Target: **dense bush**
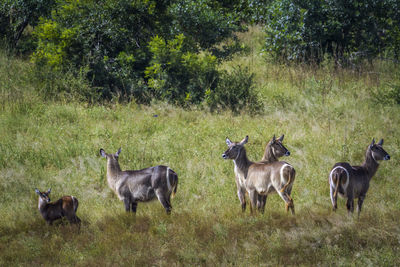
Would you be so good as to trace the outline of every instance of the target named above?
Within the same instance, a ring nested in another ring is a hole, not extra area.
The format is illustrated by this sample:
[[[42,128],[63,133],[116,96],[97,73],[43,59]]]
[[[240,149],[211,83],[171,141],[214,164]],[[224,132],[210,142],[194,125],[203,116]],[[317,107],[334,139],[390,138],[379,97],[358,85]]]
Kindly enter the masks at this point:
[[[400,47],[400,30],[399,1],[388,0],[384,1],[369,0],[365,1],[346,1],[336,0],[314,1],[297,1],[282,0],[273,2],[270,9],[266,31],[268,35],[266,46],[268,51],[272,52],[275,57],[290,60],[320,62],[326,54],[334,58],[337,63],[342,63],[349,59],[360,57],[365,58],[373,58],[384,52],[391,52],[390,56],[398,58],[398,51]]]
[[[94,87],[102,87],[102,97],[110,98],[114,94],[123,95],[127,97],[131,95],[131,91],[139,82],[148,60],[147,51],[147,42],[152,35],[157,23],[165,10],[164,6],[153,1],[131,1],[127,0],[119,1],[115,0],[103,1],[83,1],[74,0],[62,2],[52,14],[52,19],[42,19],[35,31],[38,41],[38,46],[31,59],[39,65],[48,65],[57,70],[73,69],[78,70],[84,67],[88,67],[88,79]]]
[[[56,2],[55,0],[0,0],[0,37],[5,46],[17,53],[30,53],[35,47],[32,39],[29,34],[23,34],[29,26],[32,27],[36,26],[39,20],[39,17],[48,17]]]
[[[273,0],[239,0],[235,1],[232,1],[232,7],[240,20],[245,23],[254,24],[263,24],[267,23],[268,11]]]
[[[190,39],[193,44],[198,44],[200,48],[207,49],[220,42],[226,38],[231,37],[233,32],[241,29],[239,26],[233,13],[224,12],[224,9],[212,6],[212,2],[205,0],[196,1],[188,0],[183,0],[173,4],[170,9],[170,14],[174,19],[172,23],[172,31],[174,34],[178,34],[182,33]]]
[[[149,48],[152,55],[149,67],[147,67],[145,72],[149,88],[153,90],[154,94],[157,98],[166,100],[181,105],[192,103],[198,103],[203,100],[207,89],[214,88],[218,74],[216,67],[217,62],[215,57],[206,53],[199,54],[187,51],[185,51],[184,44],[185,38],[183,34],[179,34],[174,40],[167,41],[157,36],[152,39],[149,44]]]
[[[233,83],[238,82],[234,76],[231,82],[228,73],[218,72],[218,65],[224,60],[229,59],[232,54],[246,48],[237,42],[235,32],[244,30],[249,23],[260,23],[265,25],[267,35],[266,49],[272,57],[289,61],[319,63],[327,58],[333,58],[336,64],[359,63],[366,58],[370,60],[379,57],[399,58],[400,44],[400,0],[341,1],[337,0],[312,1],[268,0],[199,0],[100,0],[0,0],[0,41],[17,53],[31,54],[32,61],[36,63],[38,73],[48,75],[50,81],[55,81],[62,73],[76,77],[80,82],[85,80],[85,88],[79,96],[91,99],[110,99],[116,96],[129,101],[132,97],[139,103],[149,103],[153,97],[180,105],[202,103],[208,91],[208,102],[212,107],[221,106],[237,111],[247,99],[240,101],[223,100],[221,92],[225,91],[229,95],[241,95],[236,92],[228,92],[228,88],[238,89]],[[66,87],[56,83],[46,87],[45,91],[50,95],[56,95],[65,90],[65,94],[71,94]],[[230,106],[235,102],[238,107]]]
[[[232,18],[220,9],[211,9],[205,1],[198,2],[184,1],[144,1],[116,0],[99,1],[89,0],[85,1],[72,0],[59,2],[50,19],[42,19],[34,31],[39,43],[31,59],[39,65],[47,65],[57,70],[66,70],[88,68],[87,77],[94,87],[101,87],[102,98],[111,98],[114,94],[126,98],[135,97],[138,102],[148,102],[153,95],[181,105],[185,98],[197,103],[204,95],[205,88],[211,86],[215,69],[215,60],[210,55],[198,53],[202,49],[211,47],[231,35],[237,28]],[[185,42],[180,44],[179,51],[173,51],[177,36],[184,36]],[[164,44],[171,44],[170,48],[164,47],[156,40],[163,40]],[[165,49],[172,49],[169,53],[162,55]]]
[[[246,110],[252,112],[258,112],[262,109],[262,105],[258,98],[254,85],[254,77],[248,68],[242,68],[238,67],[230,72],[224,71],[221,73],[218,81],[218,86],[213,90],[208,90],[206,101],[211,110],[222,109],[222,110],[227,109],[237,113]]]

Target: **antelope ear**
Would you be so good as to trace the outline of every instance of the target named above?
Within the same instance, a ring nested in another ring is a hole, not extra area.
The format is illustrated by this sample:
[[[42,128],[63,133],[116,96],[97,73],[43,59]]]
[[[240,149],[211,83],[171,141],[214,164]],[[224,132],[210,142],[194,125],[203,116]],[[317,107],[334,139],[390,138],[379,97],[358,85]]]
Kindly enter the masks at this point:
[[[100,155],[105,158],[106,157],[106,153],[105,153],[104,149],[101,148],[100,151]]]
[[[121,152],[121,148],[119,148],[117,152],[114,154],[118,157]]]
[[[284,137],[283,133],[281,137],[280,136],[278,140],[281,142],[283,141]]]
[[[382,138],[378,143],[378,145],[382,146],[384,141]]]
[[[47,194],[50,194],[51,190],[51,188],[49,188],[47,192]]]
[[[276,139],[275,135],[274,133],[272,140],[273,143]]]
[[[229,146],[233,143],[231,141],[227,136],[226,140],[226,144]]]
[[[39,195],[40,195],[40,191],[36,188],[35,187],[35,192]]]
[[[246,136],[240,143],[242,145],[246,144],[248,142],[248,138],[250,137]]]
[[[371,147],[375,144],[375,140],[374,137],[370,145],[370,148],[373,148]]]

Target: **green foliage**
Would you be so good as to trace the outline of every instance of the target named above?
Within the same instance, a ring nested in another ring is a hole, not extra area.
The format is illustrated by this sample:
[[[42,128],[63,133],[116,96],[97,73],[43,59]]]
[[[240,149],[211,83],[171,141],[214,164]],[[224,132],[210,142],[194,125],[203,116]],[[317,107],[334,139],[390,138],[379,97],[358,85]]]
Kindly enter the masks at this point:
[[[55,6],[56,0],[0,0],[0,34],[4,39],[3,41],[9,49],[14,50],[19,53],[30,53],[34,48],[34,44],[29,32],[26,32],[27,28],[36,26],[39,20],[39,17],[48,17],[52,8]]]
[[[277,57],[283,57],[288,60],[299,59],[304,59],[304,48],[306,40],[303,40],[301,30],[305,29],[303,19],[306,10],[303,10],[290,1],[284,1],[275,1],[271,6],[271,10],[269,14],[268,24],[266,26],[267,36],[266,49]]]
[[[373,98],[377,105],[382,105],[389,106],[395,104],[400,105],[400,84],[399,84],[393,83],[395,84],[389,84],[383,88],[377,88],[373,91],[372,92]]]
[[[237,31],[241,29],[238,25],[235,14],[221,8],[213,3],[213,1],[203,0],[198,1],[186,0],[181,0],[171,5],[169,12],[174,19],[171,26],[172,34],[184,34],[190,40],[187,40],[203,49],[207,49],[212,47],[227,38],[232,36],[233,32]]]
[[[255,90],[254,75],[250,73],[248,68],[241,68],[239,67],[232,70],[231,72],[223,71],[219,78],[217,87],[213,90],[208,90],[207,95],[206,102],[212,111],[217,109],[222,110],[228,109],[235,113],[238,113],[243,111],[258,112],[262,110],[262,105],[258,98],[257,93]]]
[[[239,19],[243,22],[251,24],[260,24],[264,25],[267,23],[268,15],[267,17],[268,11],[273,0],[238,0],[234,1],[226,1],[227,2],[234,2],[227,6],[232,8]]]
[[[321,62],[326,54],[335,59],[337,64],[358,58],[372,59],[385,51],[391,51],[390,56],[397,58],[399,43],[399,32],[400,18],[398,8],[399,2],[390,0],[384,1],[340,1],[336,0],[324,1],[294,1],[284,0],[282,1],[274,1],[270,9],[266,30],[268,36],[266,44],[267,50],[272,52],[275,57],[288,60]]]
[[[142,81],[141,74],[147,62],[146,53],[147,42],[158,22],[157,17],[162,15],[164,8],[161,4],[156,4],[156,1],[105,1],[101,2],[95,1],[61,1],[52,14],[52,18],[41,21],[35,32],[38,39],[38,47],[32,58],[34,62],[51,66],[57,70],[66,70],[74,69],[78,71],[82,68],[88,67],[87,77],[94,87],[102,87],[102,97],[111,98],[114,93],[129,98],[132,94],[140,93]]]
[[[116,95],[129,100],[132,96],[139,102],[148,102],[153,95],[180,104],[185,103],[198,103],[204,96],[205,87],[212,86],[216,62],[215,58],[199,50],[212,47],[231,35],[238,28],[231,16],[224,13],[222,9],[210,7],[207,1],[196,2],[188,1],[149,1],[111,0],[98,2],[92,0],[82,1],[74,0],[68,1],[60,0],[49,19],[42,19],[34,31],[39,44],[31,59],[40,66],[47,65],[58,71],[67,71],[87,68],[87,78],[95,88],[101,88],[102,97],[108,99]],[[186,39],[182,46],[163,57],[157,50],[156,39],[161,37],[171,48],[176,41],[176,36]]]
[[[149,43],[149,49],[152,54],[152,58],[150,62],[150,66],[146,68],[145,74],[148,81],[148,86],[154,91],[154,95],[159,99],[167,100],[167,101],[181,105],[198,103],[204,99],[206,90],[215,87],[215,82],[218,75],[216,68],[217,62],[216,57],[206,53],[197,54],[189,51],[185,51],[184,45],[185,39],[184,34],[179,34],[174,40],[166,41],[158,36],[154,37]]]

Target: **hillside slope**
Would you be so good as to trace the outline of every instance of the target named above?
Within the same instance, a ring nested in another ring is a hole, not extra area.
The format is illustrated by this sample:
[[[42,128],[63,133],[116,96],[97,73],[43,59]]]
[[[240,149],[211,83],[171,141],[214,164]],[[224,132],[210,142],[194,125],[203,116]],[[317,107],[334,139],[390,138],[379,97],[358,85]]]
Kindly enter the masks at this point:
[[[74,101],[46,101],[35,92],[41,84],[33,79],[29,63],[0,54],[0,137],[0,265],[66,265],[87,266],[110,265],[286,265],[399,265],[400,218],[400,198],[398,194],[400,127],[400,107],[389,98],[400,83],[399,68],[386,62],[375,62],[359,71],[339,70],[327,65],[319,69],[298,66],[287,67],[267,63],[262,52],[262,31],[256,27],[239,36],[250,52],[235,57],[222,67],[248,66],[256,75],[257,88],[266,110],[256,117],[247,114],[235,115],[228,112],[210,113],[199,108],[184,110],[161,103],[150,106],[111,103],[101,106],[90,106]],[[291,157],[284,158],[296,168],[296,179],[292,193],[296,207],[296,216],[286,214],[283,201],[275,194],[268,198],[265,214],[249,216],[249,210],[242,214],[236,191],[232,162],[223,160],[220,155],[226,150],[225,137],[238,142],[247,134],[251,138],[246,146],[250,160],[261,159],[265,144],[274,135],[285,134],[284,144],[291,152]],[[167,164],[179,174],[179,185],[176,197],[172,200],[173,212],[168,217],[158,201],[139,205],[136,216],[125,213],[123,205],[106,185],[106,161],[99,156],[99,149],[104,148],[108,153],[115,152],[122,146],[120,162],[122,169],[137,169],[160,164]],[[347,215],[344,200],[339,199],[339,211],[332,213],[329,196],[328,173],[335,162],[348,161],[354,164],[362,163],[366,148],[373,138],[385,138],[384,147],[393,160],[382,163],[372,182],[359,219]],[[82,220],[81,231],[63,221],[48,227],[37,209],[37,198],[34,187],[44,190],[51,186],[53,201],[64,195],[74,195],[81,201],[77,214]]]

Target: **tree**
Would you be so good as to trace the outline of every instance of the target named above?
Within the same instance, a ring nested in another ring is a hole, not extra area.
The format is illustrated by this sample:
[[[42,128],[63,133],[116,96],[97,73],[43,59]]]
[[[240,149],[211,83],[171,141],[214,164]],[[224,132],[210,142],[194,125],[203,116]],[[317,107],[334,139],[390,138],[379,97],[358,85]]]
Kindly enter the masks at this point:
[[[25,29],[29,26],[33,27],[36,26],[39,21],[39,17],[48,17],[52,8],[55,6],[55,0],[0,0],[0,35],[3,36],[5,43],[12,49],[19,49],[23,51],[23,45],[20,45],[20,41]],[[27,42],[30,42],[28,38]]]
[[[326,54],[334,58],[337,64],[345,63],[348,59],[356,57],[373,58],[385,51],[391,50],[394,46],[398,47],[399,29],[400,22],[398,12],[399,1],[391,0],[380,1],[372,0],[363,1],[351,0],[296,1],[283,0],[272,3],[266,30],[268,36],[266,44],[268,50],[278,57],[288,60],[294,60],[320,62]]]
[[[201,65],[206,62],[212,62],[208,56],[202,56],[201,51],[212,47],[233,34],[238,28],[230,13],[224,13],[224,9],[218,8],[212,8],[208,5],[211,1],[202,1],[198,2],[185,0],[179,1],[133,0],[59,0],[58,4],[52,12],[51,17],[41,19],[34,32],[39,43],[31,59],[39,66],[49,66],[57,70],[63,71],[69,69],[78,70],[88,66],[88,80],[92,82],[92,86],[102,88],[102,96],[108,98],[116,94],[126,97],[134,96],[137,100],[147,102],[151,93],[160,92],[160,87],[154,87],[156,81],[179,87],[172,96],[177,103],[181,103],[182,94],[190,92],[189,96],[184,98],[190,98],[197,103],[201,97],[197,95],[207,89],[200,89],[198,81],[193,78],[193,72],[205,71],[205,73],[198,73],[198,77],[208,77],[209,68],[190,68],[197,64]],[[177,36],[183,36],[179,56],[172,53],[165,64],[171,64],[162,68],[161,76],[154,72],[157,64],[164,61],[153,50],[156,35],[167,44],[175,42]],[[158,95],[171,100],[164,92]],[[212,84],[207,79],[203,84]],[[183,75],[188,67],[187,77]]]

